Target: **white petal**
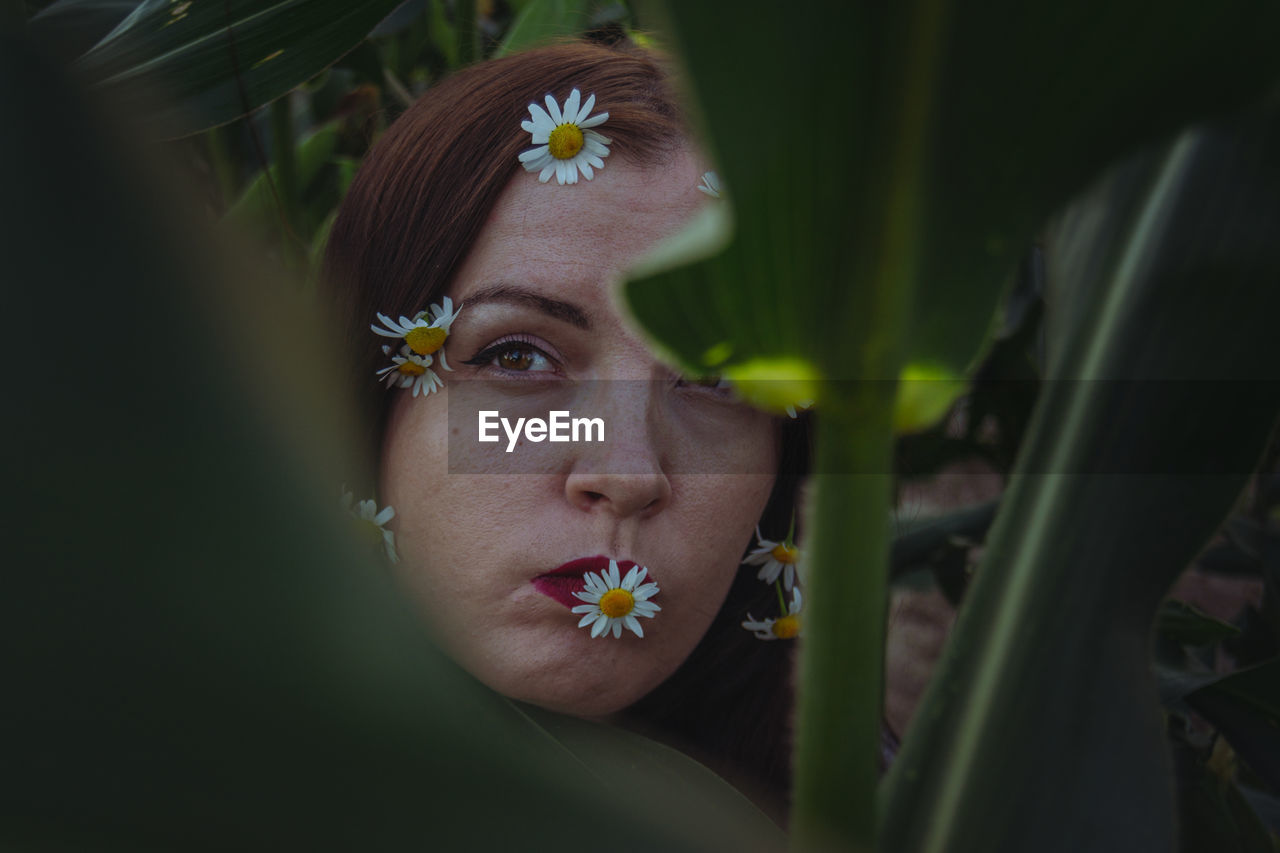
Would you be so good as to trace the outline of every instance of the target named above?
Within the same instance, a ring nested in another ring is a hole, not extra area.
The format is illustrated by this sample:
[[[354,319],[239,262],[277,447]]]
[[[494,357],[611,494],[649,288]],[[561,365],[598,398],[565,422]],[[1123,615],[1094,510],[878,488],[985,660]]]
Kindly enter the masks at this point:
[[[545,128],[554,127],[555,123],[543,108],[535,103],[530,103],[528,107],[533,124],[538,128]]]
[[[373,518],[374,523],[380,526],[384,525],[384,524],[395,516],[395,512],[394,508],[388,505]]]
[[[574,87],[564,105],[562,121],[576,123],[577,115],[580,105],[580,94],[578,89]]]
[[[639,637],[644,638],[643,630],[639,622],[632,615],[628,614],[624,619],[625,626]]]
[[[591,111],[594,107],[596,98],[593,92],[588,97],[578,114],[573,118],[574,122],[581,127],[583,121],[587,119]]]
[[[602,613],[600,614],[592,628],[591,635],[592,639],[598,637],[606,630],[609,621],[607,616]]]
[[[588,139],[606,146],[611,144],[612,139],[594,130],[588,130],[584,132],[584,143]]]
[[[596,614],[589,613],[580,620],[577,626],[578,628],[584,627],[598,618]]]
[[[571,610],[572,613],[585,613],[598,611],[598,607],[591,604],[583,604],[575,606]]]
[[[538,178],[539,182],[546,183],[556,171],[556,161],[553,161],[544,166]]]
[[[549,156],[549,147],[543,144],[542,146],[528,150],[518,155],[518,160],[523,163],[528,164],[532,161],[544,156]],[[535,165],[529,168],[537,168]]]
[[[633,597],[638,600],[644,600],[650,598],[660,590],[655,583],[650,583],[641,586],[633,592]]]
[[[604,112],[583,121],[578,122],[579,128],[590,128],[598,126],[606,122],[609,117],[609,112]]]
[[[556,125],[563,123],[562,113],[559,105],[553,95],[549,93],[544,98],[551,120]]]
[[[579,158],[578,167],[585,179],[589,181],[593,178],[594,174],[588,161],[584,161]]]
[[[615,620],[612,625],[612,630],[614,638],[616,639],[620,638],[623,625],[622,620]]]
[[[621,582],[621,588],[630,592],[635,589],[639,567],[633,565]]]
[[[795,577],[794,564],[785,564],[784,569],[784,587],[787,591],[791,591],[794,586]]]

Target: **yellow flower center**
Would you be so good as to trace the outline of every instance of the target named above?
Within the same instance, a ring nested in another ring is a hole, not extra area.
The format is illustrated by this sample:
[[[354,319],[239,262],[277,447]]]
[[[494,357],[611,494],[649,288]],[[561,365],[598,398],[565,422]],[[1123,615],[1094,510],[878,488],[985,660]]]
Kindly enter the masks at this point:
[[[607,616],[613,618],[620,618],[630,613],[634,606],[634,598],[630,592],[622,589],[611,589],[602,596],[599,602],[600,610]]]
[[[405,375],[418,376],[425,374],[426,368],[419,364],[411,360],[408,360],[398,365],[398,372]]]
[[[800,621],[797,615],[792,614],[781,618],[774,622],[771,629],[775,636],[781,639],[790,639],[794,638],[799,634],[800,628]]]
[[[584,142],[583,133],[575,124],[559,124],[550,134],[548,144],[550,153],[554,158],[562,160],[573,158],[582,149]]]
[[[372,545],[380,544],[383,540],[383,529],[370,519],[354,519],[357,535],[363,540]]]
[[[787,564],[795,564],[799,556],[799,552],[797,548],[788,546],[784,543],[780,543],[773,548],[771,552],[771,556],[780,563]]]
[[[405,340],[412,351],[419,355],[428,355],[438,350],[443,344],[447,336],[444,329],[437,327],[424,327],[420,326],[414,328],[405,336]]]

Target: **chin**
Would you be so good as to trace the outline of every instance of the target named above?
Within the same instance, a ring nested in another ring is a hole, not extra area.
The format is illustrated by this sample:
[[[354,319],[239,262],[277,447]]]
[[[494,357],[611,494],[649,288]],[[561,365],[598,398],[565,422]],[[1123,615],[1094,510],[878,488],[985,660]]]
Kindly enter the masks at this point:
[[[636,702],[662,682],[669,672],[638,672],[639,667],[625,656],[578,657],[573,663],[554,666],[534,672],[473,672],[486,685],[509,698],[538,706],[557,713],[586,718],[601,718],[620,712]],[[630,674],[624,677],[621,673],[629,670]]]

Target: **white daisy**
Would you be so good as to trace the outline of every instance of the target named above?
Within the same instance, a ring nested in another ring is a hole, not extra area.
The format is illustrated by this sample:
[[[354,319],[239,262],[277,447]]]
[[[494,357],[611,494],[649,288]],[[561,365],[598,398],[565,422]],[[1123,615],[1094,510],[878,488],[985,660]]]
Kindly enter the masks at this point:
[[[756,526],[757,547],[744,559],[744,564],[762,566],[757,577],[768,583],[774,583],[782,573],[785,587],[788,591],[793,589],[800,570],[801,551],[792,544],[764,539]]]
[[[718,199],[722,198],[722,193],[720,181],[718,175],[715,171],[707,171],[701,176],[701,180],[697,189],[707,195]]]
[[[611,630],[615,638],[620,638],[624,626],[641,638],[644,634],[637,617],[652,618],[661,607],[648,600],[660,590],[655,582],[637,586],[647,575],[647,568],[634,565],[620,581],[617,561],[611,559],[607,569],[599,573],[589,572],[584,575],[587,590],[573,594],[586,603],[572,608],[574,614],[584,614],[577,627],[592,625],[591,638],[601,637]]]
[[[428,310],[418,312],[412,319],[402,316],[396,321],[380,313],[375,316],[386,328],[371,325],[371,330],[384,337],[401,338],[413,352],[421,356],[431,355],[442,348],[451,326],[461,309],[454,311],[452,307],[452,300],[446,296],[443,300],[443,305],[432,304]],[[450,369],[441,357],[442,365],[446,370]]]
[[[395,510],[389,505],[379,511],[375,500],[364,500],[355,505],[353,493],[344,490],[340,502],[341,507],[351,515],[358,535],[373,545],[381,544],[390,562],[397,563],[399,558],[395,548],[394,533],[385,526],[395,515]]]
[[[376,375],[385,380],[388,388],[398,386],[405,389],[412,388],[412,393],[416,398],[420,393],[425,396],[443,387],[443,382],[431,367],[434,358],[430,355],[420,356],[413,353],[407,344],[401,350],[399,355],[391,356],[392,364],[377,371]],[[382,349],[385,355],[391,355],[391,347],[383,345]],[[443,363],[443,350],[438,350],[439,354]]]
[[[601,169],[611,140],[591,128],[602,125],[610,115],[606,112],[588,117],[595,103],[595,95],[591,94],[580,108],[580,91],[574,88],[562,108],[551,94],[545,96],[546,110],[534,103],[528,104],[531,120],[522,121],[521,127],[532,135],[532,142],[536,147],[517,155],[527,171],[539,172],[538,181],[546,183],[554,173],[560,185],[577,183],[579,171],[586,180],[591,180],[594,174],[593,169]]]
[[[800,589],[792,589],[792,600],[789,606],[787,615],[777,619],[756,620],[748,613],[747,620],[741,623],[743,628],[754,632],[756,637],[761,640],[792,639],[799,635],[801,627],[800,614],[802,603]]]

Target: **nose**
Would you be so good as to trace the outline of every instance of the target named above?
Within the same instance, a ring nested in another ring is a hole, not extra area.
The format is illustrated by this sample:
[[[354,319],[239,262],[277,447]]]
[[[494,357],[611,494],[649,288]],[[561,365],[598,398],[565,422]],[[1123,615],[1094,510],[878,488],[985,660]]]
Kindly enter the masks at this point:
[[[616,384],[627,388],[627,400],[617,400],[607,408],[605,442],[596,444],[580,444],[565,482],[565,496],[572,506],[585,511],[608,513],[618,518],[635,517],[645,518],[660,512],[670,501],[672,488],[664,463],[664,441],[659,421],[649,399],[649,394],[638,393],[648,382],[621,382]]]

